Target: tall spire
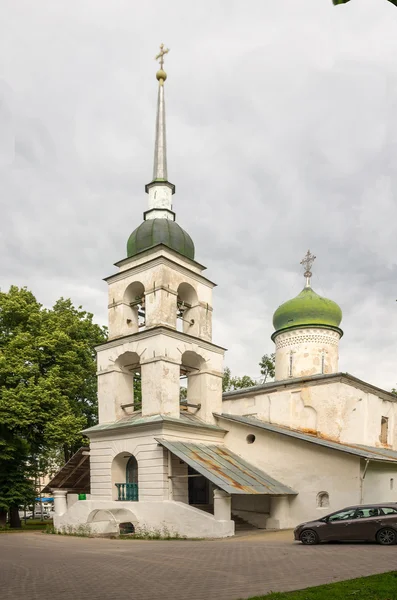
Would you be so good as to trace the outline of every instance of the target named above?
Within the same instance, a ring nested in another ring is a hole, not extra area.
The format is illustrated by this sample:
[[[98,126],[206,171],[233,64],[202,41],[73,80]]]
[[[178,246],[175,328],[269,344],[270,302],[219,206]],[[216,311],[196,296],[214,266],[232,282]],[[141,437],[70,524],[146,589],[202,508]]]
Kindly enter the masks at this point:
[[[175,220],[175,215],[172,209],[172,195],[175,191],[175,186],[168,181],[167,166],[166,135],[165,105],[164,92],[164,84],[167,78],[167,73],[163,70],[164,60],[164,56],[170,51],[161,44],[159,53],[155,58],[159,60],[160,68],[156,73],[156,77],[159,83],[158,94],[156,124],[153,177],[152,182],[146,185],[145,189],[149,196],[149,210],[144,214],[145,220],[157,218],[163,218]]]
[[[167,77],[167,75],[163,69],[164,59],[164,55],[169,52],[169,49],[164,49],[164,44],[161,44],[160,48],[160,52],[156,57],[160,64],[160,70],[156,73],[156,77],[159,82],[157,111],[156,126],[156,133],[154,159],[153,181],[160,180],[167,180],[167,165],[166,142],[165,102],[164,97],[164,83]]]
[[[312,254],[311,254],[310,250],[308,250],[305,256],[300,263],[304,268],[305,270],[304,275],[306,279],[306,283],[305,287],[307,288],[311,287],[311,280],[312,274],[311,269],[316,258],[317,257]]]

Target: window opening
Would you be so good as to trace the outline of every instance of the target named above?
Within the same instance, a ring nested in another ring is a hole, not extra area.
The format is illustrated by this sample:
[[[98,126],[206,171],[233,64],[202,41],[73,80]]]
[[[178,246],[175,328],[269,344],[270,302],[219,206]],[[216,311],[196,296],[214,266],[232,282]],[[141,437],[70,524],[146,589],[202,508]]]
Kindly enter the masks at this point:
[[[387,444],[388,438],[388,417],[386,417],[382,416],[381,421],[381,431],[379,439],[382,444]]]
[[[133,302],[130,302],[130,306],[131,308],[135,308],[137,309],[138,319],[138,327],[139,329],[145,327],[146,318],[145,311],[145,296],[144,294],[141,296],[137,296]]]
[[[256,438],[255,435],[251,434],[249,434],[248,436],[247,434],[246,440],[248,444],[250,444],[254,443]]]
[[[321,360],[321,374],[324,374],[325,364],[325,354],[323,350]]]
[[[183,328],[183,323],[187,323],[190,325],[188,326],[194,325],[194,319],[186,319],[185,316],[186,311],[193,307],[192,306],[192,305],[183,300],[178,296],[177,301],[177,328],[178,326]]]
[[[394,488],[394,480],[392,477],[390,480],[390,490],[393,490]]]
[[[293,358],[293,355],[292,350],[289,355],[289,376],[292,377]]]

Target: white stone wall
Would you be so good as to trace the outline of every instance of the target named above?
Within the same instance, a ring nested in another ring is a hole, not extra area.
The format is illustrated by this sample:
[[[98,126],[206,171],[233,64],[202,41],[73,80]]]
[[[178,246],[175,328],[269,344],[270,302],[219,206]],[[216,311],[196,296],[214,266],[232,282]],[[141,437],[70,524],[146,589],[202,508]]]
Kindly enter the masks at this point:
[[[313,328],[295,329],[278,334],[275,340],[275,379],[279,381],[291,378],[319,374],[325,374],[336,373],[338,370],[339,346],[340,334],[335,331],[318,327]]]
[[[360,458],[352,456],[295,439],[243,425],[220,420],[220,424],[225,425],[228,431],[224,439],[228,448],[281,482],[298,492],[297,496],[289,497],[289,512],[279,524],[280,528],[294,527],[301,522],[319,517],[346,506],[360,502]],[[317,495],[324,491],[329,493],[330,504],[328,508],[317,508]],[[255,442],[248,445],[246,438],[248,434],[255,434]]]
[[[117,500],[117,492],[114,483],[126,483],[125,474],[113,460],[120,455],[125,456],[134,455],[138,463],[139,500],[148,502],[168,499],[168,476],[167,465],[162,447],[158,446],[153,436],[146,433],[136,431],[132,438],[131,433],[117,434],[112,439],[108,438],[100,440],[92,439],[90,445],[90,456],[91,496],[92,500]]]
[[[370,462],[366,472],[363,488],[363,503],[366,504],[382,502],[397,502],[397,465],[388,464],[382,463]]]
[[[282,386],[270,392],[263,391],[245,396],[243,391],[240,397],[233,399],[224,399],[222,412],[239,415],[252,415],[267,422],[301,430],[306,433],[319,434],[331,440],[348,443],[382,447],[380,440],[381,422],[382,416],[388,417],[388,446],[397,449],[397,402],[378,396],[375,391],[361,388],[346,380],[340,379],[300,384],[286,388]]]

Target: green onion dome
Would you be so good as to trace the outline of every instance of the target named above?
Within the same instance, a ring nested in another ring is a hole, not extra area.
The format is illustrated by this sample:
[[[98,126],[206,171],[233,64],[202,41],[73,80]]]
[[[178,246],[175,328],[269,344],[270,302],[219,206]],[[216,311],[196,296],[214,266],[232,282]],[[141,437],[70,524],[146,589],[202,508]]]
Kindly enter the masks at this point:
[[[127,243],[127,256],[131,257],[143,251],[161,244],[163,244],[182,255],[190,259],[194,260],[195,252],[194,244],[191,238],[175,221],[162,218],[157,218],[144,221],[130,236]]]
[[[293,328],[309,326],[322,326],[327,328],[336,329],[342,334],[343,333],[339,328],[342,318],[342,312],[339,306],[333,301],[318,295],[311,287],[306,286],[299,295],[278,307],[273,316],[273,323],[275,330],[273,337],[279,332]]]

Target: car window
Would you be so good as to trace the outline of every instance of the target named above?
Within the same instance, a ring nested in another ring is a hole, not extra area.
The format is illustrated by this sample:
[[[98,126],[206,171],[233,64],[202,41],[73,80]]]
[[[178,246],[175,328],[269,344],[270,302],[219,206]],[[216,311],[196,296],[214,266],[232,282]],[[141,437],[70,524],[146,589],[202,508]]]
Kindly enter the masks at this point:
[[[374,517],[378,516],[382,514],[379,508],[377,507],[369,507],[365,508],[358,508],[356,512],[355,518],[367,518]]]
[[[349,509],[351,510],[347,510],[341,511],[330,516],[328,519],[329,522],[345,520],[354,518],[355,513],[357,509]]]
[[[382,509],[383,514],[388,515],[397,514],[397,509],[392,507],[382,507],[381,511]]]

